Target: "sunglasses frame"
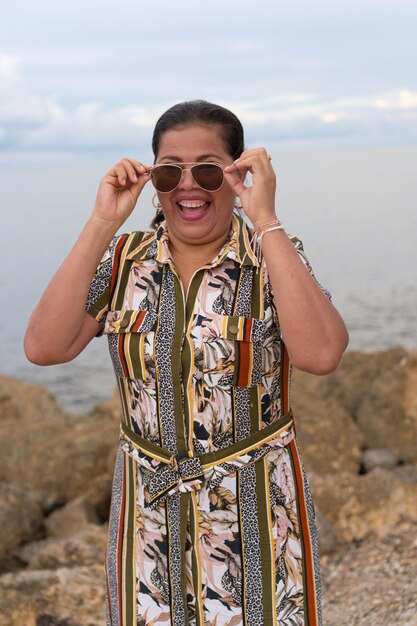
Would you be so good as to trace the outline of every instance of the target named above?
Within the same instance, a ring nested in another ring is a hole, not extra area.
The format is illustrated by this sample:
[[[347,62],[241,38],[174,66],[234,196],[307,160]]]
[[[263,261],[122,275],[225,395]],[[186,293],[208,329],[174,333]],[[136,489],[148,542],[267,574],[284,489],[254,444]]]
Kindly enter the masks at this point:
[[[209,192],[215,192],[220,190],[223,185],[224,181],[224,167],[220,164],[216,162],[191,162],[187,163],[163,163],[155,164],[152,168],[149,173],[152,183],[157,191],[160,193],[170,193],[178,188],[182,180],[184,172],[189,171],[194,181],[199,187],[205,191]],[[219,187],[215,189],[211,190],[204,187],[197,181],[193,174],[193,168],[197,166],[203,166],[206,165],[213,165],[219,168],[222,172],[223,176],[222,181]],[[152,176],[155,169],[168,166],[173,166],[181,171],[181,175],[177,184],[174,188],[168,191],[162,191],[158,190],[153,181]],[[182,165],[190,165],[191,167],[186,168]]]

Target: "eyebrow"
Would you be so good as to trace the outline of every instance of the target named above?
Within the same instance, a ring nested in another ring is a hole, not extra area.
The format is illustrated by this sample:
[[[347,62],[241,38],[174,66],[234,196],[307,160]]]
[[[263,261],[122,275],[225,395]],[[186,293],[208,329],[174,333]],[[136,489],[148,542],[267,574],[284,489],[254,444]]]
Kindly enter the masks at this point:
[[[208,154],[203,154],[198,157],[197,158],[194,162],[203,162],[207,160],[208,159],[215,159],[218,161],[222,160],[222,159],[219,155],[211,153],[206,153]],[[176,155],[164,155],[159,161],[163,161],[167,160],[171,162],[178,163],[185,162],[187,162],[182,159]]]

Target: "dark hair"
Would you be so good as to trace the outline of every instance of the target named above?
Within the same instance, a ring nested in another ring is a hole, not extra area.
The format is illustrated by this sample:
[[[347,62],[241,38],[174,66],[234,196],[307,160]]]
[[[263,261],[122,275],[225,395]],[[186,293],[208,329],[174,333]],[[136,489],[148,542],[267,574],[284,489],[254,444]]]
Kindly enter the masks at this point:
[[[195,124],[210,126],[216,125],[218,126],[228,152],[233,159],[237,159],[241,155],[244,150],[244,133],[242,125],[236,115],[229,110],[219,105],[208,102],[204,100],[193,100],[176,104],[163,113],[156,123],[153,134],[152,143],[152,149],[156,161],[162,135],[169,130],[177,127]],[[163,215],[158,213],[151,223],[151,227],[156,228],[163,219]]]
[[[203,100],[194,100],[176,104],[166,111],[158,120],[155,126],[152,141],[152,147],[155,158],[156,158],[159,148],[161,137],[165,132],[179,126],[192,124],[213,125],[218,125],[223,139],[230,156],[234,159],[238,158],[242,153],[244,149],[244,134],[242,124],[235,114],[223,107]]]

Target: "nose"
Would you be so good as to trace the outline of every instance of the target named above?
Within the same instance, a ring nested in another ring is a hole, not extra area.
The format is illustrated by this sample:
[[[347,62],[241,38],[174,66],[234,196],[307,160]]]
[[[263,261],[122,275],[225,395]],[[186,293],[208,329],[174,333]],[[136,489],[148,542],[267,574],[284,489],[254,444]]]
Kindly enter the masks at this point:
[[[191,170],[190,168],[184,168],[183,167],[181,180],[179,185],[182,189],[186,190],[190,190],[197,186],[192,175]]]

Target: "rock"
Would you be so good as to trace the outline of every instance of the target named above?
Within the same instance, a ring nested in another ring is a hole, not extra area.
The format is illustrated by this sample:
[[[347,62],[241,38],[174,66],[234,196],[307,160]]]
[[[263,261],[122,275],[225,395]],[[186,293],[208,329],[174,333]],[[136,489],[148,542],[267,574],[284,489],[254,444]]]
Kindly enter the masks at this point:
[[[392,474],[398,478],[404,483],[413,484],[417,484],[417,464],[405,464],[403,465],[398,465],[392,470]]]
[[[298,438],[302,454],[307,470],[322,474],[342,471],[358,473],[362,454],[361,450],[364,440],[363,435],[353,420],[348,410],[332,397],[323,398],[323,389],[327,389],[324,379],[299,371],[294,371],[293,382],[292,402]]]
[[[390,450],[385,448],[371,448],[364,451],[362,459],[362,464],[365,472],[369,472],[373,469],[377,467],[381,467],[387,469],[391,469],[395,467],[398,463],[398,459],[394,453]]]
[[[90,526],[83,531],[67,539],[47,539],[40,541],[27,544],[18,551],[17,556],[30,569],[56,569],[60,567],[71,567],[104,563],[106,543],[107,539],[107,526]]]
[[[43,519],[43,514],[40,495],[29,488],[16,483],[0,483],[0,559],[3,559],[11,554],[14,549],[24,542],[32,541],[43,536],[44,532]]]
[[[318,509],[316,509],[316,517],[318,534],[319,546],[319,554],[322,555],[331,553],[337,549],[337,543],[335,535],[331,526],[324,517]]]
[[[113,477],[118,449],[117,447],[112,447],[109,452],[108,454],[106,466],[108,474],[113,478]]]
[[[358,425],[364,434],[366,444],[370,447],[378,447],[390,449],[395,456],[404,462],[417,462],[417,355],[404,355],[400,356],[376,378],[369,378],[369,388],[358,407],[356,415]]]
[[[0,376],[0,425],[3,420],[12,420],[15,430],[22,428],[21,420],[25,422],[29,419],[33,421],[48,418],[55,418],[56,416],[64,413],[57,403],[53,395],[45,388],[40,385],[26,383],[4,376]]]
[[[373,538],[347,546],[341,551],[326,555],[321,560],[321,568],[323,579],[323,626],[380,626],[384,625],[401,626],[415,626],[417,613],[417,600],[415,572],[417,560],[417,524],[409,521],[404,521],[399,524],[383,538]]]
[[[43,614],[37,621],[37,622],[36,626],[71,626],[71,624],[67,619],[61,620],[57,620],[52,616],[47,614]]]
[[[95,406],[88,414],[88,418],[96,418],[103,419],[103,417],[108,418],[116,422],[120,422],[121,410],[120,400],[120,396],[116,387],[109,398],[109,399]]]
[[[33,626],[102,626],[105,622],[104,608],[105,586],[103,565],[97,565],[68,568],[60,568],[54,571],[48,570],[29,570],[20,572],[16,574],[6,574],[0,577],[0,626],[12,626],[16,625]]]
[[[397,348],[370,354],[350,352],[345,354],[337,371],[316,382],[316,394],[322,399],[322,411],[326,411],[327,402],[332,399],[346,410],[361,432],[364,448],[388,448],[400,461],[412,463],[417,461],[417,368],[417,353],[407,351],[401,348]]]
[[[67,620],[66,619],[62,620],[57,620],[52,616],[47,614],[43,614],[37,621],[36,626],[71,626],[71,623]]]
[[[112,477],[110,473],[94,477],[82,497],[93,506],[96,513],[102,522],[108,521],[111,498],[112,482]],[[113,470],[115,461],[112,456],[113,464]]]
[[[92,504],[82,496],[71,501],[61,508],[54,511],[45,521],[48,537],[68,537],[86,529],[90,524],[99,525],[100,521]]]
[[[356,476],[346,473],[339,473],[336,479],[333,474],[323,475],[311,475],[310,479],[314,500],[319,510],[331,526],[337,541],[340,544],[366,539],[370,535],[382,536],[393,529],[405,515],[417,520],[417,484],[403,482],[388,471],[378,467],[368,474],[361,476]]]
[[[340,364],[336,371],[326,376],[317,378],[317,384],[320,388],[320,394],[324,401],[329,397],[333,397],[338,403],[346,408],[351,415],[355,417],[364,399],[368,396],[370,386],[374,380],[378,379],[388,371],[392,372],[403,359],[414,355],[401,348],[392,349],[370,353],[352,351],[346,352],[343,356]]]
[[[118,446],[118,422],[110,411],[105,410],[101,413],[99,409],[87,416],[69,414],[58,407],[51,396],[40,387],[1,377],[1,391],[3,399],[0,422],[0,456],[2,460],[0,467],[0,481],[16,481],[47,492],[60,501],[66,501],[80,495],[86,491],[94,478],[109,472],[109,457],[111,452],[114,456]],[[17,419],[20,427],[15,428]]]
[[[340,368],[330,376],[318,377],[294,370],[292,398],[298,437],[310,480],[317,513],[320,550],[326,564],[331,562],[336,577],[325,576],[327,607],[334,607],[325,626],[355,623],[379,626],[385,603],[398,600],[388,623],[411,624],[414,614],[410,587],[405,587],[405,580],[414,581],[399,568],[406,567],[412,548],[402,552],[403,540],[395,544],[405,523],[411,528],[417,515],[417,356],[400,348],[373,354],[348,353],[344,356]],[[102,524],[108,517],[112,477],[118,445],[119,401],[117,393],[85,416],[73,415],[62,410],[48,391],[0,376],[0,480],[16,481],[14,485],[0,484],[0,552],[28,569],[0,576],[0,626],[95,626],[104,624],[104,560],[107,526]],[[373,545],[369,553],[375,560],[380,553],[385,565],[368,563],[362,548]],[[356,595],[363,592],[364,611],[355,604]],[[344,577],[351,574],[350,587],[344,588]],[[380,570],[384,575],[373,583],[368,576],[377,576]],[[375,605],[380,621],[371,621]],[[395,555],[401,553],[401,561],[396,564]],[[350,559],[344,560],[346,549]],[[48,538],[42,539],[47,528]],[[405,599],[403,615],[401,602]],[[390,552],[388,547],[398,545]]]

